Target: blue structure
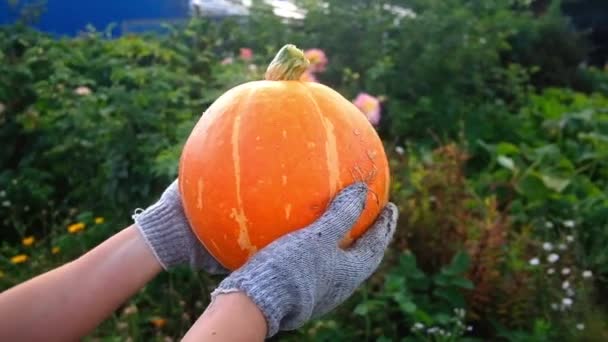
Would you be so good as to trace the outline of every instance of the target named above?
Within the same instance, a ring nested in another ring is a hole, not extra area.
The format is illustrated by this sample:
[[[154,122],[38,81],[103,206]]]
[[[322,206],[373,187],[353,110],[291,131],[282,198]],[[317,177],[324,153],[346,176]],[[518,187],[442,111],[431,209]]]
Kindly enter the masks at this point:
[[[75,35],[84,30],[87,25],[92,25],[98,30],[103,30],[114,22],[117,26],[113,33],[120,34],[127,32],[135,32],[157,28],[164,22],[172,22],[185,19],[190,15],[189,0],[47,0],[44,11],[35,26],[43,31],[57,35]],[[7,24],[13,22],[17,18],[19,7],[38,2],[35,0],[20,0],[16,11],[6,0],[0,0],[0,24]]]

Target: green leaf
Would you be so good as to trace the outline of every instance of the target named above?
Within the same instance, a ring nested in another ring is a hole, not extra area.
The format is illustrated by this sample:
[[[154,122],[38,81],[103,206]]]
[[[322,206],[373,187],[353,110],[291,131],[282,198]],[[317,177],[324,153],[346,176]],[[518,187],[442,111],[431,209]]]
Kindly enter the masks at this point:
[[[550,175],[542,174],[541,178],[543,182],[546,187],[560,193],[570,184],[570,179],[566,179],[553,176],[548,176]]]
[[[439,288],[434,291],[434,294],[438,297],[444,299],[454,307],[465,307],[466,303],[462,294],[459,289],[453,288]]]
[[[420,322],[421,322],[426,325],[432,325],[434,321],[433,317],[426,312],[420,309],[413,314],[413,316],[414,320]]]
[[[445,275],[444,272],[435,275],[433,279],[435,284],[441,286],[448,286],[449,284],[449,276]]]
[[[499,155],[497,159],[498,164],[512,171],[516,171],[516,167],[514,161],[510,158],[506,156],[502,155]]]
[[[364,316],[366,316],[369,311],[369,307],[368,307],[367,303],[363,302],[364,303],[359,303],[355,308],[353,312],[357,315]]]
[[[410,301],[408,301],[400,304],[400,309],[406,313],[410,314],[414,313],[417,309],[417,305]]]
[[[442,268],[441,272],[447,275],[458,275],[466,272],[470,265],[470,258],[466,252],[461,251],[456,254],[453,258],[450,264]]]
[[[505,142],[500,142],[496,147],[496,152],[501,155],[516,155],[520,153],[520,148],[515,145],[511,143]]]
[[[389,274],[386,278],[384,285],[384,289],[388,294],[393,293],[401,291],[406,285],[405,277],[399,274],[396,274],[392,273],[394,274]]]
[[[559,147],[553,144],[549,144],[544,146],[537,148],[533,151],[534,155],[535,158],[552,157],[559,156],[560,152],[560,151]]]
[[[529,173],[522,177],[519,181],[516,187],[517,191],[529,199],[539,201],[544,200],[548,197],[549,193],[548,189],[540,177],[534,173]]]
[[[451,280],[451,285],[466,289],[474,289],[474,284],[468,279],[463,277],[461,278],[455,278]]]
[[[354,312],[355,314],[363,316],[367,315],[367,314],[385,306],[385,301],[372,299],[373,300],[368,300],[360,303],[355,307]]]
[[[399,260],[401,268],[406,272],[409,273],[414,271],[418,271],[415,255],[409,252],[406,252],[401,255]]]
[[[451,318],[449,315],[443,313],[439,313],[435,315],[434,318],[436,322],[442,325],[447,324],[450,322]]]

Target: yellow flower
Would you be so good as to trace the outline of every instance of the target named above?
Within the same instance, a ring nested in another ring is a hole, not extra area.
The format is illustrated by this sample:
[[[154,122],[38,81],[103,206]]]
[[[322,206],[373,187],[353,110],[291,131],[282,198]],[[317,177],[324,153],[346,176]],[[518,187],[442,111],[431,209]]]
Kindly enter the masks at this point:
[[[79,223],[76,223],[69,225],[67,229],[69,233],[74,234],[84,230],[85,226],[85,224],[81,222],[77,222]]]
[[[3,278],[4,276],[4,272],[2,271],[0,271],[0,278]]]
[[[34,244],[35,240],[35,238],[34,236],[30,236],[23,239],[22,240],[22,244],[27,247],[28,247]]]
[[[54,246],[53,248],[52,246],[51,253],[54,254],[58,254],[60,252],[60,248],[58,246]]]
[[[27,261],[29,257],[27,255],[23,254],[19,254],[19,255],[14,256],[10,259],[11,263],[16,264],[18,264],[23,263]]]
[[[159,317],[155,317],[149,320],[157,329],[159,329],[163,328],[166,324],[167,323],[166,319]]]
[[[95,224],[100,224],[104,223],[105,220],[104,217],[96,217],[94,220]]]

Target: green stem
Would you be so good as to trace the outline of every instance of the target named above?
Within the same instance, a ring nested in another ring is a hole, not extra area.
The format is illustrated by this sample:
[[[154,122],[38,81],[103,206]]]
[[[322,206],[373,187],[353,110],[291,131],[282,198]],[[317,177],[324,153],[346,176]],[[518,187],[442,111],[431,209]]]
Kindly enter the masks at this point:
[[[365,323],[365,341],[369,341],[370,340],[371,330],[371,321],[369,315],[369,311],[368,309],[365,313],[364,317]],[[362,292],[363,290],[363,301],[366,302],[368,301],[368,290],[367,286],[364,286]]]
[[[299,80],[301,76],[307,69],[310,63],[306,58],[302,50],[298,49],[295,45],[287,44],[281,48],[268,67],[265,76],[265,80],[278,81]]]

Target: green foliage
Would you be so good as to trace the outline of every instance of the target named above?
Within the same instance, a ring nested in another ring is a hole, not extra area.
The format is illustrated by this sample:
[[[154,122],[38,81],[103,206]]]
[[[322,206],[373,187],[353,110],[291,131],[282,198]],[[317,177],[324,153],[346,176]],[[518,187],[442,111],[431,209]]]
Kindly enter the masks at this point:
[[[219,63],[212,51],[216,43],[209,23],[193,21],[190,25],[163,38],[130,36],[109,41],[100,33],[92,31],[78,38],[57,40],[22,26],[1,29],[0,38],[3,53],[0,57],[0,101],[4,106],[0,136],[4,143],[0,156],[0,184],[5,184],[5,201],[10,204],[0,209],[3,219],[2,226],[23,228],[52,224],[52,219],[42,213],[50,204],[60,210],[73,207],[83,207],[100,212],[115,212],[125,216],[133,203],[146,203],[158,193],[166,183],[176,175],[176,165],[154,167],[155,158],[162,161],[164,151],[178,147],[195,123],[202,109],[214,99],[207,94],[215,88],[211,62]],[[206,31],[209,35],[197,36],[196,31]]]
[[[535,86],[541,88],[551,86],[569,87],[588,90],[592,87],[581,72],[580,65],[584,62],[590,51],[590,48],[582,33],[573,30],[569,19],[560,14],[561,1],[552,1],[549,8],[535,21],[529,22],[527,26],[520,29],[510,40],[512,48],[504,54],[508,59],[534,70],[531,80]]]
[[[399,261],[386,276],[383,287],[367,300],[363,301],[355,307],[354,313],[370,320],[372,326],[387,326],[377,338],[390,338],[396,336],[403,336],[411,332],[415,336],[422,336],[427,334],[440,336],[444,331],[447,335],[445,341],[454,340],[459,336],[463,335],[466,329],[463,324],[466,304],[463,289],[473,289],[473,284],[464,276],[470,265],[470,260],[467,254],[463,253],[457,254],[450,263],[441,268],[437,274],[431,275],[426,274],[418,268],[415,256],[408,251],[399,256]],[[432,333],[427,332],[430,328]]]
[[[513,196],[514,218],[519,222],[533,222],[539,227],[544,227],[547,221],[557,223],[554,228],[542,233],[546,237],[560,233],[574,234],[581,243],[581,261],[602,275],[607,273],[606,262],[608,257],[603,246],[607,243],[608,221],[608,199],[605,190],[608,185],[608,164],[608,98],[599,94],[588,95],[560,89],[548,89],[541,95],[531,96],[529,105],[523,108],[517,116],[518,124],[515,128],[518,134],[516,139],[489,144],[482,143],[493,159],[489,168],[492,172],[481,176],[481,185],[498,184]],[[573,223],[564,225],[567,221]]]

